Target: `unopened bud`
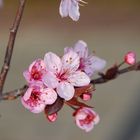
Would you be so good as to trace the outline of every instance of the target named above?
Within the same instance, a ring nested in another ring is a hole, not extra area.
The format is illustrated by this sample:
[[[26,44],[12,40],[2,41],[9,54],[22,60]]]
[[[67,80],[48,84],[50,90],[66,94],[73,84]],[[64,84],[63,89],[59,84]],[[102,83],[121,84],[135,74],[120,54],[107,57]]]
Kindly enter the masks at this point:
[[[92,98],[92,94],[90,93],[84,93],[81,97],[84,101],[88,101]]]
[[[55,122],[57,118],[57,113],[53,113],[55,114],[48,115],[47,118],[50,122]]]
[[[124,58],[125,62],[126,63],[130,65],[132,65],[136,63],[136,56],[135,52],[134,52],[131,51],[127,53]]]

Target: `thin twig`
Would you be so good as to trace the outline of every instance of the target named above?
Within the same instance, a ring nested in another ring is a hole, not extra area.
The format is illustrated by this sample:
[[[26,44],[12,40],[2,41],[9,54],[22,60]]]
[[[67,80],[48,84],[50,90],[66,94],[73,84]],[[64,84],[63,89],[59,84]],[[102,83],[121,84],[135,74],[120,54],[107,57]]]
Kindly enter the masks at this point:
[[[0,101],[3,100],[12,100],[16,99],[21,96],[25,93],[28,87],[27,85],[23,86],[22,88],[13,90],[14,91],[10,91],[5,93],[0,96]]]
[[[134,65],[130,66],[119,70],[117,70],[115,79],[114,77],[110,79],[108,79],[106,78],[106,74],[105,74],[102,76],[96,79],[94,79],[90,82],[93,84],[102,84],[112,80],[116,79],[118,76],[131,71],[136,71],[140,70],[140,61],[139,61]]]
[[[0,96],[2,93],[5,82],[8,71],[10,67],[10,64],[12,55],[15,42],[16,35],[20,24],[24,9],[25,1],[27,0],[20,0],[19,6],[17,11],[15,19],[11,28],[10,31],[9,39],[8,44],[6,50],[5,56],[4,63],[1,70],[0,77]]]
[[[140,70],[140,61],[138,62],[134,65],[121,69],[117,71],[117,76],[115,78],[109,79],[105,79],[103,76],[96,79],[93,79],[91,82],[91,84],[95,84],[94,85],[98,84],[102,84],[112,80],[116,78],[120,75],[125,74],[123,73],[127,73],[131,71],[136,71]],[[23,95],[26,91],[28,87],[27,85],[23,86],[22,88],[7,92],[3,94],[0,98],[0,100],[13,100]]]

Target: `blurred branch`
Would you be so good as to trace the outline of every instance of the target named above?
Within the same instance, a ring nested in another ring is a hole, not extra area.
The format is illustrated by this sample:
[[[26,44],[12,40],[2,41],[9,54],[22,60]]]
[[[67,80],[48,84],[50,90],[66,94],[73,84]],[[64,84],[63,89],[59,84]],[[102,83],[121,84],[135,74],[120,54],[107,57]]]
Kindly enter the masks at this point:
[[[130,66],[119,70],[117,66],[113,66],[112,68],[108,69],[106,73],[104,74],[100,74],[101,76],[99,78],[91,80],[91,83],[94,84],[102,84],[117,78],[118,76],[128,72],[135,71],[136,71],[140,70],[140,61],[139,61],[134,65]]]
[[[19,7],[17,11],[15,19],[11,28],[10,27],[10,32],[8,44],[6,50],[4,61],[4,63],[1,70],[0,77],[0,95],[2,95],[2,93],[5,82],[8,71],[10,67],[10,64],[13,51],[15,40],[18,29],[20,24],[24,9],[25,1],[27,0],[20,0],[19,5]]]
[[[138,62],[134,65],[118,70],[117,68],[119,67],[113,67],[107,70],[107,72],[104,74],[99,74],[102,76],[96,79],[91,80],[91,84],[95,84],[94,85],[98,84],[102,84],[117,78],[118,76],[123,74],[126,73],[133,71],[136,71],[140,70],[140,61]],[[0,98],[0,100],[13,100],[23,95],[26,91],[28,87],[27,85],[23,86],[22,88],[7,92],[3,94],[2,95]],[[108,70],[110,73],[110,70],[114,70],[114,68],[116,69],[114,74],[113,76],[111,75],[113,77],[108,77],[109,73],[108,74]]]
[[[28,87],[27,85],[24,85],[22,88],[16,89],[12,91],[7,92],[1,95],[0,97],[0,101],[3,100],[12,100],[16,99],[21,96],[25,93]]]

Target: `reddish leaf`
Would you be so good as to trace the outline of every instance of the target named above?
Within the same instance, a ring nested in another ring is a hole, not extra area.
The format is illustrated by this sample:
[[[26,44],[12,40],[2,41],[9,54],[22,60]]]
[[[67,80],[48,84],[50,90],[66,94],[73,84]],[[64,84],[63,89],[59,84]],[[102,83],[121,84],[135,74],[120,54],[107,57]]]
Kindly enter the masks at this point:
[[[64,104],[64,100],[58,96],[58,97],[54,104],[50,105],[47,105],[45,108],[45,113],[46,115],[50,115],[56,113],[62,108]]]
[[[94,86],[90,84],[89,85],[78,88],[75,88],[75,96],[79,96],[78,97],[85,93],[91,92],[95,90]]]
[[[93,108],[93,107],[86,104],[82,102],[78,101],[78,99],[74,97],[75,98],[73,98],[65,103],[67,103],[69,105],[81,107],[86,107]]]

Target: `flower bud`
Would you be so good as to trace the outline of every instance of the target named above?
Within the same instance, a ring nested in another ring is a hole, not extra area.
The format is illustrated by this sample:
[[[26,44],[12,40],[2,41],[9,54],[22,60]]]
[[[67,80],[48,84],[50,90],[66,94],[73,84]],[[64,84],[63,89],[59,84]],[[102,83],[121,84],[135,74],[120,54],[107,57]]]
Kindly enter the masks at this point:
[[[131,51],[127,53],[124,58],[125,63],[130,64],[128,65],[132,65],[136,63],[136,56],[135,52],[133,52]]]
[[[57,113],[53,113],[55,114],[48,115],[47,118],[50,122],[55,122],[57,118]]]
[[[92,94],[90,93],[85,93],[81,96],[82,100],[87,101],[88,101],[92,98]]]

